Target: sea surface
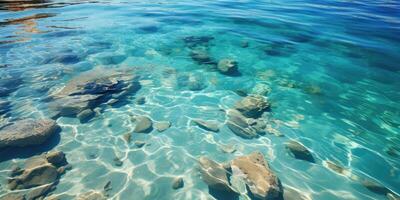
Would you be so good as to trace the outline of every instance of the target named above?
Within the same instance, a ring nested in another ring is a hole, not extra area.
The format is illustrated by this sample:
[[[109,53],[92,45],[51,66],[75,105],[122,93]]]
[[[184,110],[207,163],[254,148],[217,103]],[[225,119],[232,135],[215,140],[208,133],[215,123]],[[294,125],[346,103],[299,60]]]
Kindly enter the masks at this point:
[[[368,189],[360,183],[360,179],[368,179],[391,191],[392,196],[400,195],[400,1],[394,0],[206,0],[199,1],[189,0],[126,0],[85,1],[75,0],[8,1],[0,1],[0,102],[0,127],[17,120],[28,118],[54,118],[62,130],[57,137],[40,146],[19,149],[15,151],[0,150],[0,199],[11,192],[7,187],[7,181],[12,165],[22,165],[29,157],[51,150],[63,151],[72,167],[60,179],[56,189],[50,193],[62,199],[72,199],[83,192],[92,190],[101,191],[109,181],[113,189],[106,192],[109,199],[146,199],[150,200],[185,199],[214,199],[199,174],[198,157],[205,156],[222,163],[255,151],[261,152],[284,186],[314,200],[357,200],[390,199],[387,195]],[[50,98],[75,78],[87,72],[106,73],[120,68],[134,75],[141,88],[116,101],[102,103],[96,107],[97,115],[83,123],[76,117],[54,117]],[[271,104],[271,110],[263,116],[268,122],[266,134],[254,139],[240,138],[224,125],[227,119],[225,111],[233,108],[236,102],[253,93],[265,96]],[[155,129],[146,134],[133,132],[136,125],[133,116],[148,116],[153,122],[170,121],[171,127],[161,133]],[[290,140],[301,142],[314,155],[315,163],[295,159],[288,151],[284,144]],[[238,72],[234,74],[219,73],[214,64],[227,57],[237,63]],[[192,124],[191,119],[213,120],[219,123],[220,132],[210,132]],[[193,57],[193,48],[201,48],[210,59],[210,63],[204,63]],[[171,182],[175,177],[183,177],[184,187],[177,190],[172,189]],[[329,162],[342,167],[342,173],[331,169]],[[133,141],[142,141],[146,144],[139,149]],[[131,134],[132,143],[127,141],[125,134]]]

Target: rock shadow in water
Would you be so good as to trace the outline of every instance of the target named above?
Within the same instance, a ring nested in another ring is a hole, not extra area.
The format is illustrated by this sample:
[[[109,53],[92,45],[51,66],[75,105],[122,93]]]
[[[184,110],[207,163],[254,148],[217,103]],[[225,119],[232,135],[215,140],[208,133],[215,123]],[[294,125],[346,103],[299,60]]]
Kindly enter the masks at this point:
[[[210,187],[209,188],[209,194],[215,198],[215,199],[220,200],[239,200],[239,195],[235,193],[225,191],[214,189]]]

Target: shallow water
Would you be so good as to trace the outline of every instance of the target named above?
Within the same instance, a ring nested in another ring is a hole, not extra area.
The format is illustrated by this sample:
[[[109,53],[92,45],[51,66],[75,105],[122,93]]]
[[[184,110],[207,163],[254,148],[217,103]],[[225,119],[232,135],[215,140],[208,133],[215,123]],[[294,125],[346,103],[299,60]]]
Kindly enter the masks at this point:
[[[61,133],[43,146],[13,152],[0,150],[0,196],[9,193],[5,183],[12,165],[22,163],[30,156],[52,149],[63,150],[73,169],[62,176],[53,194],[69,199],[83,191],[101,190],[108,181],[112,181],[112,189],[108,194],[111,199],[211,199],[207,186],[200,178],[197,160],[201,155],[223,162],[256,151],[262,152],[273,170],[286,188],[291,187],[312,199],[387,199],[384,195],[374,193],[362,186],[356,177],[368,178],[400,194],[400,3],[396,1],[312,1],[308,0],[272,1],[134,1],[56,1],[23,2],[0,2],[0,101],[9,102],[0,108],[0,126],[19,119],[53,117],[48,98],[81,73],[100,68],[125,69],[138,77],[141,87],[137,92],[128,94],[124,99],[112,105],[106,103],[99,105],[100,113],[85,124],[73,117],[59,117],[56,122],[62,127]],[[226,117],[224,110],[230,109],[241,97],[239,92],[253,94],[262,83],[271,89],[267,96],[273,107],[267,115],[270,133],[255,139],[244,139],[232,133],[224,124]],[[147,115],[154,121],[171,121],[172,127],[160,133],[155,130],[148,134],[132,133],[132,141],[139,140],[148,143],[141,149],[123,139],[123,135],[132,132],[135,126],[131,119],[135,115]],[[192,44],[206,49],[213,61],[229,58],[237,60],[239,73],[232,76],[221,74],[208,65],[197,62],[191,58]],[[285,144],[290,138],[299,141],[312,151],[317,162],[311,163],[295,159],[286,151]],[[193,118],[219,121],[221,129],[218,133],[208,132],[190,123]],[[171,185],[172,178],[182,176],[186,185],[180,190],[172,190]],[[327,167],[326,160],[345,167],[346,175],[338,174]],[[224,153],[221,149],[226,145],[236,148],[235,153]],[[142,96],[146,98],[145,104],[139,105],[135,101]],[[191,35],[205,41],[190,43]],[[115,156],[124,162],[122,166],[115,166]]]

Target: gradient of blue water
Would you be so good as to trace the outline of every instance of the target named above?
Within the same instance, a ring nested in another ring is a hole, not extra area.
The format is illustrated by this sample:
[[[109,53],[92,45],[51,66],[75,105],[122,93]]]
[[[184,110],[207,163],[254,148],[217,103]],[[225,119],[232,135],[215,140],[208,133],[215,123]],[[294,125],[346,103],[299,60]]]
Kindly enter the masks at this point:
[[[20,118],[49,116],[45,98],[80,73],[99,66],[114,67],[129,67],[141,77],[142,89],[128,100],[128,104],[117,107],[105,107],[104,114],[83,125],[77,119],[61,118],[57,121],[63,128],[57,148],[64,151],[74,168],[63,177],[54,193],[74,195],[84,190],[94,189],[100,190],[109,179],[113,182],[112,196],[118,199],[204,199],[210,196],[197,171],[196,157],[205,155],[219,161],[227,161],[237,156],[257,150],[262,152],[285,186],[295,188],[314,199],[386,199],[381,195],[373,193],[348,176],[342,176],[328,169],[323,163],[328,160],[338,163],[359,177],[368,177],[400,194],[400,5],[398,1],[312,1],[308,0],[272,1],[128,1],[69,2],[52,1],[49,8],[34,8],[15,11],[2,2],[0,13],[0,86],[10,89],[10,94],[0,98],[11,102],[10,111],[0,118],[2,124]],[[267,95],[273,105],[271,126],[286,137],[267,135],[258,139],[244,140],[233,134],[224,126],[218,134],[208,133],[191,125],[190,118],[212,119],[224,123],[226,116],[219,110],[231,108],[240,97],[233,91],[238,90],[250,91],[259,83],[267,83],[273,90]],[[223,75],[199,65],[191,59],[182,39],[189,36],[211,36],[215,38],[210,43],[210,55],[217,60],[227,57],[237,59],[242,76],[232,77]],[[133,136],[152,144],[140,150],[122,140],[123,133],[132,131],[131,114],[147,114],[155,121],[168,120],[174,125],[165,132]],[[290,138],[299,140],[312,150],[318,161],[314,164],[293,159],[285,150],[284,143]],[[179,82],[189,75],[203,82],[204,90],[191,91]],[[11,163],[23,162],[23,158],[5,160],[0,163],[0,182],[5,182]],[[178,191],[171,190],[170,183],[174,176],[184,176],[185,188]],[[44,13],[50,17],[6,23],[11,20]],[[233,155],[220,152],[220,145],[236,145],[237,150]],[[147,104],[138,106],[133,102],[137,96],[147,96]],[[116,155],[125,161],[123,167],[115,167],[112,160]],[[8,193],[4,183],[0,185],[0,194]],[[164,77],[166,70],[175,71],[172,76]],[[250,44],[246,49],[241,46],[244,41]]]

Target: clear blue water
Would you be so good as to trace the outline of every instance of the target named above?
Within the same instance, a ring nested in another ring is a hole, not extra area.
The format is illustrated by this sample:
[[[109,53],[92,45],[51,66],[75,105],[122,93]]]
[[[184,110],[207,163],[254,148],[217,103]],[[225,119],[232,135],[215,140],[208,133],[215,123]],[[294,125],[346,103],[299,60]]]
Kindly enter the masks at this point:
[[[204,155],[221,162],[255,151],[261,151],[284,186],[293,188],[312,199],[360,199],[388,199],[383,195],[375,193],[363,187],[355,177],[365,177],[375,181],[396,193],[400,192],[400,2],[388,0],[341,1],[337,0],[211,1],[135,1],[46,1],[25,2],[25,3],[0,2],[0,71],[1,101],[9,102],[0,109],[0,125],[22,118],[42,118],[51,116],[48,98],[75,77],[86,71],[99,68],[124,68],[138,76],[142,88],[116,105],[100,105],[101,113],[86,123],[80,123],[77,118],[59,117],[56,122],[63,128],[60,136],[50,148],[64,151],[73,169],[63,176],[53,194],[69,199],[83,191],[101,190],[108,180],[113,183],[110,197],[114,199],[211,199],[207,186],[199,176],[197,158]],[[270,87],[270,92],[266,94],[272,106],[268,129],[272,133],[255,139],[247,140],[233,134],[224,124],[227,116],[221,110],[231,108],[241,98],[236,91],[255,92],[260,85]],[[207,43],[208,54],[215,60],[230,58],[237,61],[240,76],[227,76],[194,61],[190,55],[190,49],[183,39],[192,36],[214,38]],[[132,132],[135,125],[131,120],[131,115],[147,115],[155,122],[169,120],[173,126],[164,132],[153,131],[148,134],[132,134],[132,140],[144,140],[149,145],[139,148],[125,142],[122,135]],[[295,159],[287,152],[284,144],[290,139],[298,140],[311,150],[316,160],[315,164]],[[0,196],[9,193],[5,183],[12,164],[23,163],[27,156],[15,157],[2,152],[0,164]],[[208,132],[190,124],[192,118],[217,121],[222,125],[219,133]],[[171,188],[171,180],[177,176],[184,177],[185,187],[177,191]],[[345,167],[345,174],[338,174],[327,167],[327,160]],[[227,145],[235,147],[235,153],[223,153],[220,148]],[[146,97],[146,103],[140,106],[134,102],[140,97]],[[123,161],[123,166],[115,166],[113,160],[117,156]],[[45,150],[40,148],[31,148],[37,154]],[[195,88],[189,84],[190,80],[196,81]]]

